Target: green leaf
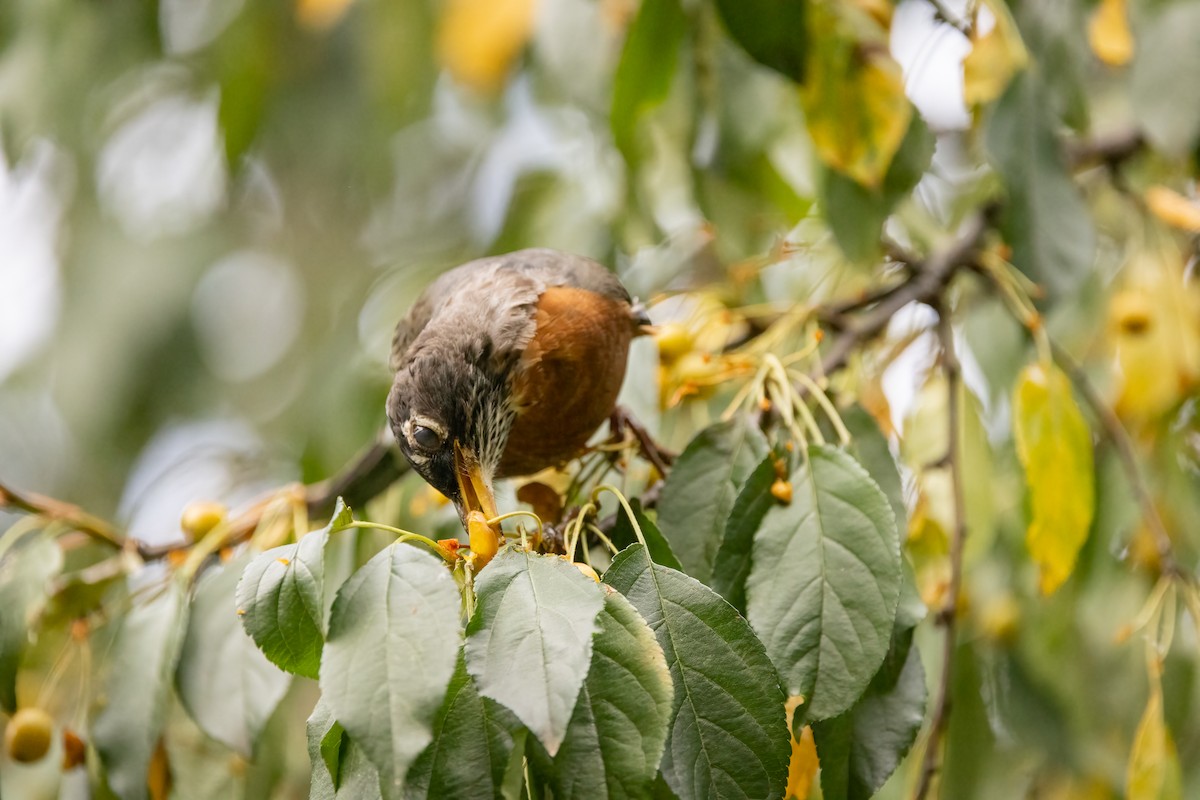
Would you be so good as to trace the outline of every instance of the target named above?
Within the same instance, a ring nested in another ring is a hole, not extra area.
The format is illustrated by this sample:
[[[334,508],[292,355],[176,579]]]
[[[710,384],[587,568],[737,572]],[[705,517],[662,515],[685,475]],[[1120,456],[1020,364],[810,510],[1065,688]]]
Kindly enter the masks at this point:
[[[1018,456],[1024,468],[1030,495],[1031,517],[1026,536],[1027,546],[1040,571],[1040,587],[1043,595],[1054,592],[1072,573],[1080,549],[1087,538],[1095,508],[1095,475],[1090,431],[1074,399],[1068,377],[1054,365],[1032,364],[1024,369],[1018,379],[1014,399],[1014,434]]]
[[[169,800],[246,800],[260,796],[248,791],[245,764],[240,758],[234,757],[229,748],[204,734],[179,703],[168,703],[167,719],[161,740],[163,744],[172,784]],[[110,793],[102,791],[92,795],[93,800],[113,800]],[[256,766],[263,762],[269,748],[261,748],[256,755]]]
[[[29,641],[33,621],[44,607],[49,582],[58,575],[62,567],[62,553],[54,539],[41,533],[23,536],[0,559],[0,707],[10,713],[16,711],[16,677],[24,651]]]
[[[478,606],[469,626],[465,651],[466,665],[481,694],[506,706],[537,736],[552,757],[559,750],[590,663],[595,620],[604,603],[602,590],[565,560],[508,547],[501,552],[479,575],[476,587]]]
[[[1183,157],[1192,150],[1200,136],[1200,82],[1182,77],[1200,74],[1200,2],[1186,1],[1162,4],[1150,11],[1140,27],[1131,76],[1130,96],[1133,108],[1133,119],[1137,120],[1151,143],[1170,157]]]
[[[266,114],[271,92],[280,79],[285,43],[283,33],[289,20],[281,9],[268,4],[251,4],[217,40],[212,50],[212,70],[220,85],[219,120],[224,139],[226,159],[232,171],[238,168],[242,157],[256,140]]]
[[[554,760],[554,796],[561,799],[606,796],[610,798],[645,797],[658,770],[666,741],[674,694],[671,676],[660,645],[643,618],[625,597],[610,589],[597,621],[599,628],[593,640],[592,663],[561,746]]]
[[[679,0],[644,0],[630,27],[614,77],[610,122],[616,146],[631,164],[637,160],[636,136],[638,120],[645,111],[666,99],[677,68],[679,49],[687,30],[687,21]]]
[[[907,518],[907,509],[904,499],[903,487],[898,468],[887,439],[870,413],[860,405],[855,404],[841,411],[842,419],[851,435],[851,441],[848,450],[867,471],[886,496],[899,526],[904,529]]]
[[[247,790],[246,765],[225,746],[204,734],[179,703],[168,703],[167,722],[162,735],[163,756],[170,770],[170,800],[251,800],[260,796]],[[113,795],[102,791],[91,796],[95,800],[113,800]],[[155,799],[155,792],[151,787],[150,796]],[[256,754],[256,759],[262,758],[262,754]]]
[[[513,749],[513,731],[519,727],[517,720],[502,706],[481,696],[467,670],[462,651],[434,727],[433,741],[413,764],[406,779],[405,798],[494,797],[500,794],[505,772]]]
[[[115,570],[111,561],[101,561],[92,566],[64,575],[52,584],[52,591],[40,616],[40,624],[44,627],[55,627],[67,625],[72,621],[89,615],[98,610],[107,602],[118,602],[117,598],[126,587],[127,573],[132,567],[130,561],[122,557],[122,561]]]
[[[1065,124],[1076,133],[1085,134],[1091,129],[1089,87],[1095,76],[1095,57],[1083,33],[1096,6],[1078,2],[1051,3],[1021,2],[1008,4],[1016,20],[1020,35],[1032,56],[1048,101],[1061,115]]]
[[[724,534],[716,557],[711,586],[741,613],[745,612],[745,583],[751,568],[751,556],[754,536],[767,512],[779,503],[771,493],[771,488],[777,477],[774,455],[768,455],[749,476],[742,487],[727,518]]]
[[[336,718],[379,771],[384,797],[399,797],[407,769],[432,739],[433,725],[452,675],[460,642],[460,595],[453,579],[440,559],[412,546],[397,541],[376,555],[341,587],[333,604],[320,678],[323,695]]]
[[[310,800],[377,800],[381,798],[379,774],[360,747],[345,732],[334,717],[323,697],[317,703],[307,722],[308,755],[311,763]]]
[[[651,627],[661,646],[674,683],[671,724],[661,770],[667,784],[679,797],[780,797],[784,792],[790,746],[784,711],[785,698],[776,673],[759,639],[735,609],[709,588],[682,573],[653,563],[642,545],[633,545],[620,553],[605,574],[604,581],[625,595]]]
[[[912,119],[880,187],[868,188],[842,172],[831,168],[822,170],[818,188],[819,198],[826,222],[847,260],[858,263],[872,262],[879,257],[883,225],[898,203],[914,189],[931,163],[936,140],[919,114],[913,114]]]
[[[629,503],[652,558],[655,562],[682,571],[682,566],[656,522],[648,517],[642,508],[640,500],[636,498],[630,498]],[[611,539],[619,547],[623,548],[637,540],[628,516],[621,508],[618,513]]]
[[[724,535],[725,525],[742,484],[767,453],[768,445],[761,431],[741,416],[712,425],[700,432],[688,445],[675,464],[664,484],[658,508],[658,524],[688,574],[706,583],[711,579],[715,558]]]
[[[717,9],[731,37],[755,60],[797,82],[803,81],[805,76],[805,59],[807,44],[805,3],[792,0],[716,0]]]
[[[339,501],[333,517],[325,528],[307,533],[296,543],[274,548],[259,555],[246,568],[237,589],[237,605],[246,631],[272,662],[286,671],[314,679],[318,677],[326,625],[324,600],[324,550],[330,534],[346,526],[352,519],[350,510]]]
[[[886,654],[893,629],[901,581],[899,538],[895,519],[886,497],[858,462],[842,450],[823,445],[809,446],[806,460],[792,473],[793,499],[791,504],[769,511],[755,539],[751,574],[747,584],[749,618],[784,680],[789,695],[803,696],[805,721],[822,720],[845,711],[864,691]]]
[[[990,157],[1009,194],[1000,219],[1002,232],[1013,249],[1012,262],[1026,274],[1060,294],[1071,292],[1092,267],[1096,238],[1091,218],[1075,184],[1066,168],[1056,132],[1060,124],[1036,79],[1030,71],[1024,71],[1015,78],[994,108],[986,130],[986,141]]]
[[[924,671],[918,649],[911,647],[912,629],[893,642],[893,651],[898,657],[899,669],[890,668],[891,654],[863,696],[852,708],[840,716],[814,724],[813,729],[820,763],[823,796],[828,799],[866,800],[874,795],[895,770],[911,748],[922,726],[927,694]]]
[[[513,745],[500,788],[499,797],[503,800],[526,800],[532,793],[526,791],[525,776],[526,757],[529,732],[527,728],[521,728],[513,735]]]
[[[124,800],[140,800],[147,796],[147,769],[165,722],[172,677],[178,660],[187,624],[187,599],[182,585],[173,579],[149,602],[136,606],[119,621],[108,655],[107,674],[101,693],[103,706],[91,724],[91,739],[107,772],[108,783],[113,792]]]
[[[335,789],[339,786],[341,777],[340,766],[344,752],[350,740],[341,724],[334,720],[328,730],[320,740],[319,745],[320,756],[328,771]]]
[[[176,679],[180,699],[192,718],[206,734],[249,758],[260,733],[290,684],[291,678],[271,664],[244,631],[236,613],[235,590],[249,556],[244,556],[203,576],[196,590]]]

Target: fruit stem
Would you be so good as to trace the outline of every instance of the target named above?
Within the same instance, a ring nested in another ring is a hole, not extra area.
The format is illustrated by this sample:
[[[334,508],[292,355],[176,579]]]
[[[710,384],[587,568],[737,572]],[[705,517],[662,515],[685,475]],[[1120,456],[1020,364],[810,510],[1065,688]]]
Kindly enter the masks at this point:
[[[436,542],[428,537],[415,533],[384,524],[360,520],[355,520],[347,525],[346,528],[358,528],[383,530],[396,534],[399,542],[405,542],[414,541],[422,544],[449,564],[454,564],[456,557]]]
[[[539,541],[543,533],[543,523],[540,517],[535,513],[531,511],[522,509],[502,514],[487,520],[487,525],[494,526],[508,519],[516,517],[531,517],[535,522]],[[522,531],[522,542],[524,546],[524,535]]]
[[[616,488],[606,483],[595,488],[592,493],[592,499],[594,504],[601,493],[607,491],[614,495],[621,505],[628,517],[637,539],[644,547],[647,546],[643,533],[634,513],[628,501],[622,493]]]
[[[609,550],[615,557],[620,551],[607,535],[597,526],[595,524],[589,523],[588,528]]]

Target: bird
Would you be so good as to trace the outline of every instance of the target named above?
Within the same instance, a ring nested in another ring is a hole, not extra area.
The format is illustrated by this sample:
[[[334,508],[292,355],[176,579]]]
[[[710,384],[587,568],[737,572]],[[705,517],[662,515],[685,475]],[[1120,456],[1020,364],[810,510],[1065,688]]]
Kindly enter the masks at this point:
[[[565,463],[583,452],[590,437],[615,410],[632,339],[652,331],[644,306],[635,302],[612,270],[589,258],[543,247],[474,260],[445,272],[422,293],[396,327],[389,364],[395,376],[386,401],[386,415],[400,452],[422,478],[454,503],[465,528],[474,511],[488,521],[498,517],[493,483],[499,478],[527,475]]]

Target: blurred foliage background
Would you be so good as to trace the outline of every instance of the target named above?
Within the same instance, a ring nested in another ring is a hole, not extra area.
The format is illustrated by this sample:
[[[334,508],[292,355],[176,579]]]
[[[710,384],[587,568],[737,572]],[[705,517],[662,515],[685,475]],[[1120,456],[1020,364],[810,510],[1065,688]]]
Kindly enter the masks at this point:
[[[1194,0],[966,2],[818,0],[802,4],[629,0],[6,0],[0,7],[0,481],[72,500],[154,545],[180,541],[179,509],[198,497],[239,505],[275,486],[333,475],[381,431],[391,329],[420,289],[438,272],[477,255],[543,245],[591,255],[616,268],[635,295],[656,300],[655,319],[689,329],[683,350],[660,353],[648,340],[634,353],[625,399],[654,432],[676,448],[728,403],[722,373],[705,370],[727,342],[753,329],[753,308],[781,312],[854,296],[904,276],[896,251],[927,253],[990,203],[989,252],[1019,267],[1040,312],[1023,320],[987,282],[964,283],[952,298],[969,408],[961,437],[970,533],[943,797],[1194,797],[1200,790],[1200,696],[1196,686],[1197,630],[1182,593],[1169,610],[1180,623],[1164,663],[1159,709],[1173,740],[1138,756],[1162,767],[1155,793],[1138,793],[1129,756],[1153,689],[1141,648],[1127,642],[1164,565],[1114,449],[1096,429],[1095,517],[1071,582],[1044,598],[1023,545],[1030,507],[1012,432],[1012,387],[1035,351],[1026,330],[1046,328],[1121,417],[1183,568],[1195,578],[1200,462],[1195,390],[1200,361],[1194,270],[1200,87],[1200,4]],[[946,402],[930,308],[911,304],[893,317],[881,341],[856,350],[834,388],[874,414],[904,465],[911,559],[925,603],[936,607],[946,586],[951,497],[944,466]],[[305,796],[309,766],[301,732],[313,689],[298,680],[251,763],[203,736],[179,708],[171,712],[173,797]],[[381,500],[381,515],[450,530],[456,522],[409,482]],[[66,633],[42,639],[26,663],[49,665],[63,646]],[[917,635],[935,677],[936,631]],[[910,764],[884,791],[901,797],[916,768]],[[84,796],[85,775],[73,774],[63,796]]]

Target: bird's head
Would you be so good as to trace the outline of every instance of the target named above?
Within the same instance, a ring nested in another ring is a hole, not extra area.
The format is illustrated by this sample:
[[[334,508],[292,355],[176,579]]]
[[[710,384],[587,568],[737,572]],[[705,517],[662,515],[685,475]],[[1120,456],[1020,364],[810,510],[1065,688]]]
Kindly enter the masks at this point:
[[[400,449],[417,473],[454,503],[465,526],[469,511],[481,511],[488,520],[497,516],[492,483],[505,448],[513,419],[504,372],[486,359],[472,358],[472,351],[451,353],[430,351],[417,354],[398,370],[387,403],[388,418]]]

